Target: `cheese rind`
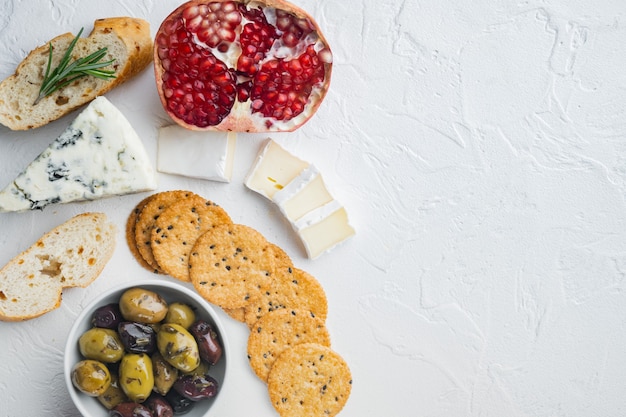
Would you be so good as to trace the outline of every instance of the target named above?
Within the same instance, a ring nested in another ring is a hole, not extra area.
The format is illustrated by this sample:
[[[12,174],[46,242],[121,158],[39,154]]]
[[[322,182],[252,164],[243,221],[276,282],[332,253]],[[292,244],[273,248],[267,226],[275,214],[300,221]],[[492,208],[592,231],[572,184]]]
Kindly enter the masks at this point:
[[[220,182],[230,182],[232,177],[236,139],[236,132],[210,132],[192,131],[176,125],[162,127],[159,131],[158,144],[157,171],[165,173]]]
[[[280,207],[299,193],[316,177],[320,175],[319,170],[314,165],[310,164],[288,183],[275,193],[272,199],[272,201]]]
[[[57,139],[21,172],[4,190],[0,191],[0,212],[19,211],[42,209],[49,204],[95,199],[157,189],[156,176],[140,138],[127,120],[117,108],[104,97],[98,97],[87,106]]]
[[[315,166],[292,155],[270,139],[259,155],[246,180],[246,186],[274,202],[298,235],[304,246],[308,257],[313,259],[328,251],[355,234],[355,229],[350,225],[346,210],[329,192],[320,172]]]

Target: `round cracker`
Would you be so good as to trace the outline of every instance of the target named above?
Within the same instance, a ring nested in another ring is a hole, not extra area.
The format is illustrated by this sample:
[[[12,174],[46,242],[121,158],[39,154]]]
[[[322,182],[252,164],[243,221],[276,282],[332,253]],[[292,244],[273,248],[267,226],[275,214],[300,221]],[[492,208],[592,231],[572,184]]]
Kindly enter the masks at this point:
[[[284,351],[274,363],[268,377],[268,390],[272,404],[281,417],[335,416],[345,405],[351,392],[352,380],[350,369],[342,357],[328,347],[312,343],[304,343],[292,347]]]
[[[151,234],[155,223],[159,216],[167,207],[175,202],[195,194],[189,191],[179,190],[162,191],[153,195],[152,199],[144,206],[138,216],[135,228],[135,239],[138,251],[145,261],[157,272],[163,273],[154,256],[151,247]]]
[[[273,364],[282,352],[291,347],[301,343],[317,343],[324,346],[330,346],[330,337],[324,321],[303,310],[295,310],[281,309],[269,313],[265,315],[255,323],[250,332],[247,347],[248,358],[251,367],[260,379],[266,382]]]
[[[141,255],[138,249],[135,237],[136,224],[140,213],[143,208],[155,195],[150,195],[139,202],[131,212],[127,220],[125,231],[127,244],[133,256],[142,267],[153,272],[159,272],[149,264],[147,262]]]
[[[277,245],[273,243],[269,243],[269,251],[271,251],[271,255],[274,260],[274,264],[276,269],[280,268],[293,266],[293,262],[289,256],[282,248]]]
[[[244,307],[240,307],[238,308],[232,308],[234,309],[224,308],[222,309],[228,316],[237,321],[243,323],[245,323],[245,316]]]
[[[234,309],[243,307],[248,303],[250,298],[260,291],[264,291],[269,285],[273,268],[273,258],[268,255],[268,242],[259,232],[252,228],[241,224],[222,224],[214,227],[199,237],[194,246],[189,259],[190,279],[199,294],[208,301],[225,309]]]
[[[244,309],[244,318],[249,327],[253,327],[255,322],[269,312],[280,309],[304,309],[322,320],[326,320],[328,309],[328,304],[325,292],[321,284],[311,274],[292,266],[283,264],[275,269],[272,280],[272,284],[268,290],[260,293],[253,297]]]
[[[153,255],[157,263],[166,274],[183,281],[189,281],[189,253],[200,235],[218,225],[232,223],[231,219],[225,210],[216,204],[197,195],[192,195],[168,206],[155,221],[151,236],[151,247]]]

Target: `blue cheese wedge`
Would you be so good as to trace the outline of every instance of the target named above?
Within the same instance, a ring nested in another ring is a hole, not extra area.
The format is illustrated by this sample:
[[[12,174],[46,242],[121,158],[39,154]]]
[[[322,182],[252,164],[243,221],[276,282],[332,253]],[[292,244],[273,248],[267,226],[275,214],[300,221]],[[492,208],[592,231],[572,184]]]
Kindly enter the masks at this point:
[[[274,202],[298,235],[309,258],[314,259],[333,248],[355,234],[355,230],[350,224],[346,210],[330,193],[319,170],[313,165],[294,156],[270,139],[259,154],[246,179],[246,186]]]
[[[236,132],[214,132],[194,131],[175,125],[162,127],[159,131],[157,165],[157,171],[165,173],[220,182],[230,182],[232,176],[234,156],[236,144]]]
[[[128,121],[118,109],[104,97],[98,97],[87,106],[57,139],[18,175],[7,187],[0,192],[0,212],[23,211],[43,208],[50,204],[89,200],[157,189],[156,174],[150,162],[142,142]]]

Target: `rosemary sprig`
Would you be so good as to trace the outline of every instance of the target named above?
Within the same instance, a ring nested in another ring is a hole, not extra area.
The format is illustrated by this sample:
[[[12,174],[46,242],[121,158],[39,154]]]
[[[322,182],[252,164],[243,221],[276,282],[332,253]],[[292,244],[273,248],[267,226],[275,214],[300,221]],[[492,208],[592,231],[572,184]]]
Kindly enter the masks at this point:
[[[92,76],[103,79],[115,78],[115,71],[100,69],[113,63],[114,60],[99,62],[106,55],[107,51],[106,47],[102,48],[86,57],[77,59],[70,63],[73,50],[84,29],[82,27],[77,36],[73,39],[58,65],[55,69],[51,71],[51,64],[53,56],[53,48],[51,42],[49,45],[49,56],[45,74],[38,96],[34,103],[35,106],[42,99],[50,94],[80,78],[87,76]]]

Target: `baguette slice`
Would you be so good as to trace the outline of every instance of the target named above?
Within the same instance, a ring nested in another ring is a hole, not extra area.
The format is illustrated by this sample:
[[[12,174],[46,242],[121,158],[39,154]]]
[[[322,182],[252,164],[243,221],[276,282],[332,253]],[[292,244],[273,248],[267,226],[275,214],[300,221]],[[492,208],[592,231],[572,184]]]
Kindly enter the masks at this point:
[[[113,254],[116,242],[116,226],[109,222],[105,214],[89,212],[78,215],[48,232],[27,250],[14,258],[0,270],[0,321],[21,321],[38,317],[60,306],[63,289],[71,287],[86,287],[97,278]]]
[[[60,60],[74,38],[75,34],[67,33],[56,37],[49,42],[32,51],[18,66],[15,73],[0,83],[0,123],[13,130],[25,130],[40,127],[67,114],[129,79],[140,72],[150,64],[153,54],[149,23],[141,19],[126,17],[114,17],[95,21],[93,30],[87,38],[80,38],[74,48],[73,59],[82,58],[104,47],[109,49],[102,61],[115,60],[113,64],[105,69],[114,69],[116,78],[105,80],[90,76],[83,77],[42,99],[38,104],[34,105],[46,70],[49,54],[49,43],[53,45],[53,57],[51,69],[57,68]]]

